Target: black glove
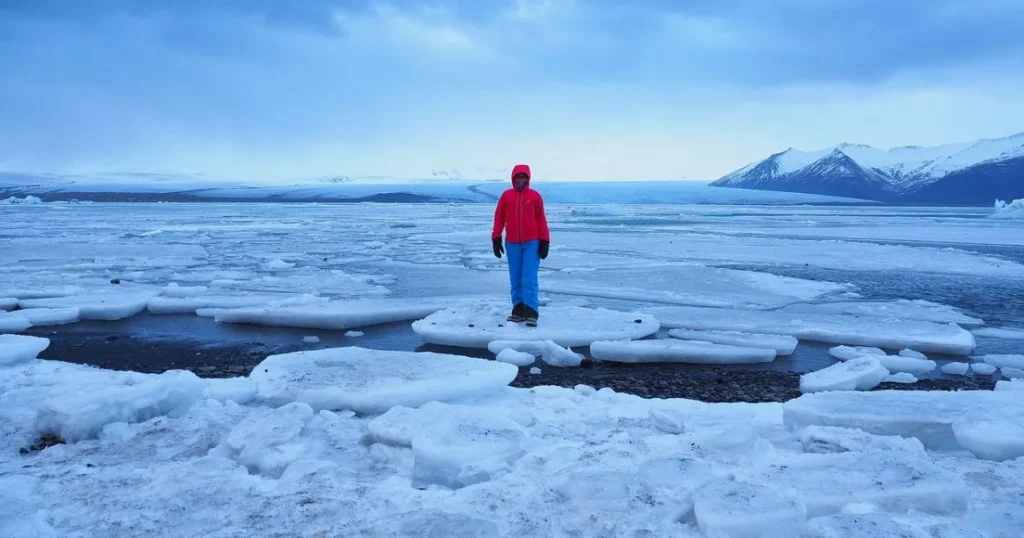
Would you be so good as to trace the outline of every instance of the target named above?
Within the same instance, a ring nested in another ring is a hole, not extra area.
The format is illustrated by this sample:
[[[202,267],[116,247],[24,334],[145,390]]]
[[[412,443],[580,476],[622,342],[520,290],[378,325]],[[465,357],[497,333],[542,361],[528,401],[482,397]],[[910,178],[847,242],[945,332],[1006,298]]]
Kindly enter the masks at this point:
[[[493,249],[494,254],[496,258],[501,258],[504,252],[504,248],[502,244],[502,240],[500,237],[492,239]]]
[[[548,241],[541,240],[539,244],[539,257],[543,260],[547,258],[549,251],[550,242]]]

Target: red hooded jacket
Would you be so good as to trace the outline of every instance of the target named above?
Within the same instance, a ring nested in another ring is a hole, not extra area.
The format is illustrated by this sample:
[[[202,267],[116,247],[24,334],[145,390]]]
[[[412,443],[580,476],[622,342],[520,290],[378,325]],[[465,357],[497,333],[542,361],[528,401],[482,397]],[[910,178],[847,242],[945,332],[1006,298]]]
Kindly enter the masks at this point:
[[[513,182],[513,188],[506,190],[499,199],[495,213],[492,239],[501,239],[503,228],[506,232],[506,241],[512,243],[522,243],[534,240],[550,241],[550,235],[541,195],[536,191],[530,188],[529,179],[525,188],[521,192],[515,189],[514,179],[516,175],[521,173],[526,174],[528,178],[532,178],[529,166],[524,164],[514,166],[511,175]]]

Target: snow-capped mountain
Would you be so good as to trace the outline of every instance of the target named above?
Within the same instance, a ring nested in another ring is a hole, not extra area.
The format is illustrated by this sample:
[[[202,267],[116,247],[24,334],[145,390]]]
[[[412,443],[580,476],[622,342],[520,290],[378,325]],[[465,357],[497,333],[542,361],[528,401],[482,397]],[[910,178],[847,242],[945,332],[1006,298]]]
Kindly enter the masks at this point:
[[[832,148],[809,152],[790,149],[773,155],[762,161],[753,163],[714,182],[712,186],[796,192],[892,201],[947,204],[990,204],[996,199],[1014,199],[1024,196],[1024,132],[1010,137],[934,147],[905,146],[883,151],[866,145],[844,143]]]

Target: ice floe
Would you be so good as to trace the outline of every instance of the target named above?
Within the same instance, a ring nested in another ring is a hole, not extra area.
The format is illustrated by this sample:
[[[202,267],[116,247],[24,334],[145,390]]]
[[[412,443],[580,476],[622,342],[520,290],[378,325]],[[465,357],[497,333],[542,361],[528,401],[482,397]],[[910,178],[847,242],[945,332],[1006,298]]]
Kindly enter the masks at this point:
[[[798,344],[798,340],[792,336],[749,333],[733,331],[727,331],[671,329],[668,334],[673,338],[695,341],[703,341],[720,344],[744,347],[763,348],[774,349],[779,356],[784,356],[792,354]]]
[[[487,348],[489,343],[496,340],[508,340],[551,341],[563,347],[589,346],[594,341],[612,338],[637,339],[652,335],[661,327],[656,319],[647,315],[601,309],[592,309],[576,307],[550,307],[541,309],[538,328],[505,322],[508,308],[490,305],[467,306],[440,310],[424,319],[413,322],[413,330],[426,342],[433,344],[472,348]]]

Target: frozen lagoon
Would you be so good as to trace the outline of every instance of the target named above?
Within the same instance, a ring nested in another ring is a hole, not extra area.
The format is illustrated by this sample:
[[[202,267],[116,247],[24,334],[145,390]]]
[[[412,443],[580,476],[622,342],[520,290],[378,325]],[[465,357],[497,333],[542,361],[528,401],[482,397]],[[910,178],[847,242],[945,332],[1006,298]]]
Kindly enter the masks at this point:
[[[743,535],[768,521],[829,535],[844,530],[948,536],[1011,536],[1021,530],[1020,416],[1011,392],[925,393],[920,397],[889,396],[888,392],[815,394],[792,405],[706,404],[685,400],[650,400],[590,387],[503,389],[493,376],[444,402],[385,400],[381,416],[335,403],[311,405],[302,392],[260,393],[259,379],[204,380],[177,372],[156,376],[33,360],[0,370],[2,420],[0,529],[7,535],[204,534],[251,532],[377,534],[564,535],[583,529],[610,535]],[[506,287],[504,268],[485,248],[490,209],[480,206],[157,205],[3,207],[2,296],[35,308],[78,309],[83,322],[29,329],[57,340],[115,325],[140,343],[168,335],[232,341],[269,353],[349,344],[398,352],[423,349],[406,321],[364,329],[361,338],[325,330],[217,325],[207,308],[320,308],[385,298],[416,308],[437,300],[502,301]],[[732,309],[789,313],[756,327],[826,316],[871,316],[876,337],[883,319],[944,324],[950,315],[981,319],[989,329],[1020,330],[1023,265],[1018,227],[984,219],[984,211],[868,208],[622,207],[620,216],[573,216],[570,207],[552,207],[555,242],[542,279],[553,304],[630,311],[660,308]],[[799,372],[831,364],[828,346],[802,341],[793,354],[767,364]],[[978,334],[974,351],[977,356],[1021,354],[1021,340]],[[63,431],[76,442],[18,456],[44,429]],[[191,315],[149,315],[146,295],[174,299]],[[93,350],[126,345],[100,337]],[[897,300],[927,299],[948,308]],[[303,344],[305,335],[320,336],[320,345]],[[57,322],[58,311],[33,314]],[[893,402],[911,402],[904,417]],[[602,281],[622,283],[616,291],[601,287]],[[542,363],[541,381],[555,369]],[[940,364],[954,358],[927,353]],[[366,360],[388,360],[368,350]],[[53,344],[39,356],[53,359]]]

